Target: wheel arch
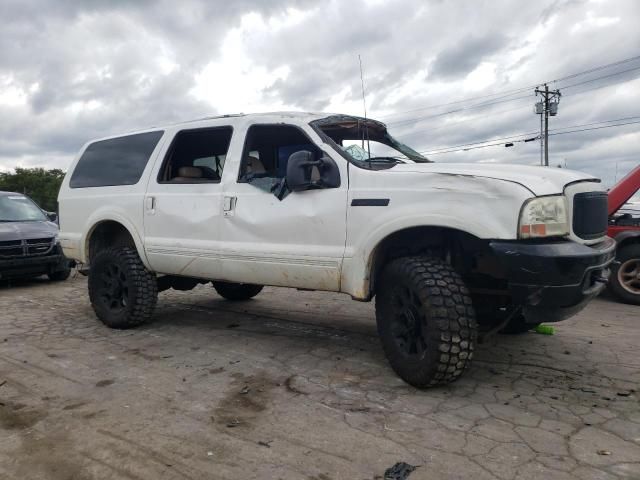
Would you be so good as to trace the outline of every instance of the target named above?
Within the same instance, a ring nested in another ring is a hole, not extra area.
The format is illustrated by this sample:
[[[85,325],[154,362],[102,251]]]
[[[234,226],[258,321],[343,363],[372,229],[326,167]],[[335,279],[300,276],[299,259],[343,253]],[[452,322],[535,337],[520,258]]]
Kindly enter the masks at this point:
[[[477,233],[453,226],[443,225],[415,224],[389,231],[369,243],[368,247],[358,252],[358,256],[351,259],[345,266],[349,274],[343,276],[343,291],[350,294],[356,300],[368,301],[374,296],[376,279],[382,267],[391,260],[398,257],[417,254],[429,251],[434,252],[438,256],[444,257],[453,245],[459,242],[484,242]]]
[[[132,223],[125,217],[118,215],[111,215],[92,219],[84,236],[81,255],[84,262],[90,265],[92,259],[98,251],[111,246],[122,245],[130,246],[136,249],[140,258],[147,269],[150,269],[148,261],[144,252],[144,248],[142,239]]]
[[[619,234],[614,238],[616,242],[618,250],[631,244],[640,244],[640,230],[631,230],[629,231],[624,231]]]
[[[637,259],[640,255],[640,232],[636,231],[626,231],[616,236],[617,248],[616,257],[617,261],[612,267],[612,274],[609,283],[609,289],[617,299],[623,302],[636,305],[640,305],[640,295],[635,291],[628,289],[620,275],[621,269],[627,262]],[[630,258],[626,258],[630,252]]]

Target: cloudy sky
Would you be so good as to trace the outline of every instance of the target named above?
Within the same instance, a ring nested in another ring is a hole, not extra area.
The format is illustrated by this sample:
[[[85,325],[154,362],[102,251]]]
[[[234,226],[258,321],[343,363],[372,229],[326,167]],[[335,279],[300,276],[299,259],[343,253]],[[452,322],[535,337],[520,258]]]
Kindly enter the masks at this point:
[[[546,81],[563,92],[558,116],[551,119],[551,128],[557,133],[586,128],[598,129],[552,136],[550,143],[551,162],[598,175],[609,185],[640,162],[640,122],[640,97],[640,58],[575,76],[571,75],[640,55],[640,2],[635,0],[445,1],[405,0],[202,0],[161,1],[143,0],[1,0],[0,15],[0,170],[24,165],[65,168],[78,148],[91,138],[220,113],[295,110],[362,113],[358,55],[363,59],[369,115],[387,122],[393,135],[420,151],[438,152],[462,145],[539,131],[539,117],[533,113],[535,85]],[[539,142],[432,154],[431,159],[443,162],[495,162],[531,164],[539,163]],[[598,128],[619,123],[631,124],[610,128]]]

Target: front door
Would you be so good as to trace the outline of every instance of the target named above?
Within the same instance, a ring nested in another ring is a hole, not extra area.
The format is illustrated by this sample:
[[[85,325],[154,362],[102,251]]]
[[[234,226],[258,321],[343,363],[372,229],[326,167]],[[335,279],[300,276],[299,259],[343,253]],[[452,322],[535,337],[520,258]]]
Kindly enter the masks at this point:
[[[221,257],[223,278],[230,281],[333,291],[339,291],[341,266],[345,248],[346,225],[345,221],[348,183],[346,162],[337,158],[342,183],[339,187],[296,192],[280,195],[289,155],[299,150],[309,150],[317,157],[323,153],[312,138],[319,139],[313,130],[282,124],[251,125],[248,129],[242,157],[225,171],[223,209],[221,224]]]
[[[149,181],[144,203],[145,250],[152,269],[160,272],[200,278],[217,278],[220,274],[219,245],[219,233],[222,209],[222,187],[221,180],[232,135],[232,127],[223,127],[183,130],[176,133],[161,162],[156,165]]]

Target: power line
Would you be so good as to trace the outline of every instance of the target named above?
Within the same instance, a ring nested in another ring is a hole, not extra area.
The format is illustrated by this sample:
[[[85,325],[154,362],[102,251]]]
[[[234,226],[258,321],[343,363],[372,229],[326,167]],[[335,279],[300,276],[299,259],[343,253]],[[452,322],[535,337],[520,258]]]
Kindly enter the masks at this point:
[[[640,55],[632,57],[629,58],[594,68],[584,71],[573,74],[548,82],[546,83],[555,83],[573,78],[579,76],[608,68],[640,59]]]
[[[506,140],[514,138],[530,136],[539,133],[535,131],[534,132],[530,132],[518,134],[513,134],[505,137],[493,138],[481,141],[474,142],[449,146],[435,147],[428,151],[420,152],[424,154],[428,154],[439,153],[440,150],[448,150],[460,147],[483,144],[489,142],[493,142],[501,140]],[[620,118],[583,124],[570,125],[550,130],[552,132],[556,132],[572,128],[578,128],[602,124],[605,123],[619,122],[636,119],[640,119],[640,115],[635,116],[625,117]]]
[[[597,130],[607,128],[636,124],[640,123],[640,119],[639,121],[621,123],[596,127],[586,128],[583,129],[566,131],[566,132],[551,133],[548,135],[561,135],[586,131]]]
[[[427,116],[407,119],[394,122],[387,123],[387,126],[401,126],[409,124],[421,122],[428,119],[435,118],[455,113],[493,105],[527,98],[530,98],[530,94],[508,99],[497,100],[481,103],[455,109]],[[607,75],[605,75],[567,86],[561,87],[562,89],[571,88],[576,86],[611,77],[632,71],[640,69],[640,66]],[[616,83],[599,86],[579,92],[574,95],[588,91],[618,84],[623,82],[616,82]]]
[[[586,126],[597,125],[603,123],[607,123],[623,121],[635,119],[640,119],[640,115],[635,116],[625,117],[609,120],[589,123],[585,124],[573,125],[562,127],[558,127],[549,131],[555,132],[559,130],[564,130],[570,128],[584,127]]]
[[[430,156],[461,151],[467,151],[495,146],[505,146],[505,142],[494,143],[485,145],[481,145],[464,148],[454,149],[450,150],[446,150],[428,153],[426,152],[418,152],[422,154],[426,154]],[[514,140],[508,143],[524,143],[526,140]],[[536,136],[533,140],[537,139]]]
[[[449,102],[427,106],[409,110],[392,113],[391,114],[379,117],[380,118],[388,118],[394,116],[426,110],[468,102],[470,101],[483,99],[491,97],[497,97],[491,100],[503,98],[523,92],[528,91],[536,86],[538,84],[498,93],[489,94],[473,97],[469,97],[465,99]]]
[[[468,110],[481,107],[493,105],[506,102],[518,100],[526,98],[531,99],[531,94],[522,96],[510,99],[505,99],[477,104],[472,105],[444,112],[423,117],[408,119],[405,120],[387,123],[388,126],[394,125],[398,126],[399,125],[414,123],[428,119]]]
[[[595,81],[623,74],[632,71],[640,69],[640,65],[636,67],[617,72],[607,75],[598,77],[569,85],[564,86],[560,87],[564,90],[570,88]]]
[[[418,153],[429,155],[436,155],[438,154],[472,150],[492,146],[504,145],[504,142],[499,142],[501,140],[506,140],[531,135],[539,132],[529,132],[510,136],[491,139],[465,144],[455,145],[448,147],[444,147],[433,149],[429,151],[422,151]],[[561,127],[550,131],[549,136],[553,136],[579,132],[603,129],[640,123],[640,120],[629,122],[618,123],[611,125],[605,125],[588,128],[582,128],[574,130],[564,131],[557,131],[569,128],[583,127],[605,123],[616,122],[629,119],[640,118],[640,116],[634,116],[624,118],[571,126]],[[530,139],[514,140],[509,143],[522,143],[539,138],[535,137]],[[482,145],[488,142],[498,142],[486,145]],[[472,148],[457,148],[470,146]]]
[[[408,132],[410,133],[397,136],[399,138],[408,138],[418,134],[425,134],[435,130],[439,130],[443,128],[446,128],[478,119],[479,118],[484,118],[487,114],[481,114],[455,122],[448,123],[438,126],[423,130]],[[603,85],[599,85],[571,94],[564,94],[563,97],[571,97],[595,90],[617,85],[640,78],[640,74],[630,79]],[[513,108],[492,112],[493,115],[511,112],[522,109],[520,107]]]
[[[573,96],[581,94],[587,92],[604,88],[617,85],[631,81],[636,80],[640,77],[640,75],[638,75],[618,82],[610,83],[602,85],[597,85],[593,87],[571,94],[566,94],[562,96],[566,97]]]
[[[439,126],[433,127],[423,130],[416,131],[412,131],[407,134],[398,135],[394,135],[394,137],[399,138],[406,138],[411,137],[417,134],[423,134],[460,124],[475,120],[476,120],[480,117],[486,117],[486,115],[478,115],[458,121],[454,122],[446,123]],[[499,114],[522,110],[522,106],[518,106],[518,107],[492,112],[493,115],[499,115]]]
[[[599,66],[586,70],[545,82],[541,82],[533,85],[528,86],[496,93],[483,95],[445,103],[432,105],[410,110],[393,113],[379,118],[387,118],[398,115],[437,108],[491,97],[497,97],[491,100],[496,100],[508,97],[517,93],[529,90],[543,83],[558,83],[573,78],[598,71],[634,61],[640,59],[640,55]],[[615,75],[628,72],[636,68],[614,74]],[[594,81],[601,78],[608,78],[604,76],[588,81]],[[457,112],[459,110],[453,110],[451,113]],[[481,103],[477,106],[485,105]],[[571,88],[569,87],[559,87],[562,88]]]
[[[535,131],[531,132],[523,133],[519,134],[515,134],[503,137],[489,139],[487,140],[455,145],[450,146],[436,147],[429,151],[419,152],[426,155],[430,154],[437,153],[441,150],[447,150],[455,148],[483,144],[488,142],[492,142],[511,139],[521,137],[533,135],[536,135],[540,132]]]

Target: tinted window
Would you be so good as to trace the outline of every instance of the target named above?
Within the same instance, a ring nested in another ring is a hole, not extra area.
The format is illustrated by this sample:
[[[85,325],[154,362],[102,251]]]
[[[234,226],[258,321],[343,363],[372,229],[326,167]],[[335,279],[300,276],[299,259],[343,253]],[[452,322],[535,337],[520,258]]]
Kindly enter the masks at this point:
[[[124,185],[132,185],[138,182],[145,168],[150,156],[163,134],[162,130],[99,141],[89,145],[79,160],[70,180],[70,188]]]

